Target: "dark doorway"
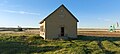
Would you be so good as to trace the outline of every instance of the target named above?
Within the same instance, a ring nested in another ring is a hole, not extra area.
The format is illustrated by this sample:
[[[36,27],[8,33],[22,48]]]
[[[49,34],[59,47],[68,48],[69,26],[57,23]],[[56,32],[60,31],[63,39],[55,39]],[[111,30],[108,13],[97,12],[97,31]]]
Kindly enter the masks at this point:
[[[64,27],[61,27],[61,36],[64,36]]]

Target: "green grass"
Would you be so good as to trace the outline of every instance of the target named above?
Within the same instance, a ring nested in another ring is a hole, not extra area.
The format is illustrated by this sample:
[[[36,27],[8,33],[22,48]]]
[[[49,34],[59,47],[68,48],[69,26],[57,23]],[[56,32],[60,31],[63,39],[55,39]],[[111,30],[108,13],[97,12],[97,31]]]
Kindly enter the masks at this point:
[[[1,32],[0,37],[0,54],[119,54],[120,52],[120,37],[96,37],[92,36],[94,37],[86,36],[78,36],[78,39],[69,41],[59,40],[44,40],[37,34],[14,34],[10,33],[9,35],[9,33],[5,34],[6,33],[2,34]]]

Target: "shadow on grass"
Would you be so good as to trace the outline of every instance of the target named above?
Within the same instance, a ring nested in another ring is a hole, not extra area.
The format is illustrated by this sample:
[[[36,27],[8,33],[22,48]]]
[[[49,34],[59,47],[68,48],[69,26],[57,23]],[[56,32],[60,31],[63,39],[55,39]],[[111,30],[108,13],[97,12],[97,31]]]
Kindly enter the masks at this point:
[[[120,37],[102,37],[94,36],[90,36],[78,35],[78,36],[77,40],[81,40],[88,41],[102,41],[106,40],[111,41],[120,41]]]
[[[50,51],[54,51],[60,49],[62,48],[58,46],[41,46],[43,47],[39,46],[40,47],[28,45],[27,43],[19,42],[12,42],[4,41],[0,41],[0,54],[10,54],[23,53],[28,54],[33,53],[37,53]]]
[[[98,43],[98,45],[102,50],[105,54],[115,54],[117,52],[113,52],[106,49],[101,42],[106,40],[109,41],[117,46],[113,41],[120,41],[120,37],[102,37],[94,36],[90,36],[78,35],[78,36],[77,40],[90,41],[97,41]]]
[[[105,48],[101,42],[107,40],[114,44],[116,44],[112,41],[120,41],[120,37],[102,37],[94,36],[90,36],[78,35],[78,39],[77,40],[90,41],[97,41],[98,42],[98,46],[102,49],[103,52],[105,52],[105,54],[115,54],[115,52],[111,52],[111,51],[105,49]]]

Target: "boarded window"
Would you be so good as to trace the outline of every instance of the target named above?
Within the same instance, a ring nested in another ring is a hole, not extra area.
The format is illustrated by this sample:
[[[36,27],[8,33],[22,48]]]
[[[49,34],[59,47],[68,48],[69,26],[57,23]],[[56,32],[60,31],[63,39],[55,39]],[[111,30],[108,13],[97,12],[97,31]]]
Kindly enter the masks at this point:
[[[43,32],[43,26],[40,26],[40,31]]]

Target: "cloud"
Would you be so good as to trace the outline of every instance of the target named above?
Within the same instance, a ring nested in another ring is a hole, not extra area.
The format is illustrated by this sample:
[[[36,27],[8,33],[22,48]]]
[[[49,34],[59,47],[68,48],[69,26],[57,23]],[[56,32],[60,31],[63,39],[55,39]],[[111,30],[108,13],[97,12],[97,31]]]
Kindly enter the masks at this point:
[[[100,18],[97,19],[100,21],[111,22],[112,22],[112,19]]]
[[[23,14],[34,15],[41,15],[39,13],[35,13],[23,11],[19,11],[9,10],[1,10],[4,12],[12,13]]]
[[[110,19],[104,19],[104,21],[109,22],[113,21]]]

